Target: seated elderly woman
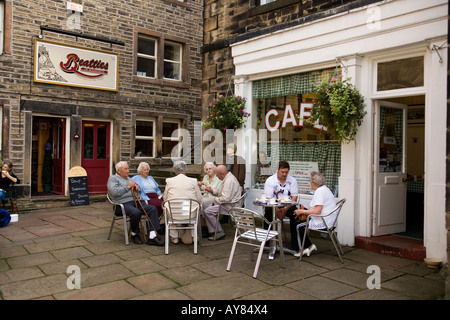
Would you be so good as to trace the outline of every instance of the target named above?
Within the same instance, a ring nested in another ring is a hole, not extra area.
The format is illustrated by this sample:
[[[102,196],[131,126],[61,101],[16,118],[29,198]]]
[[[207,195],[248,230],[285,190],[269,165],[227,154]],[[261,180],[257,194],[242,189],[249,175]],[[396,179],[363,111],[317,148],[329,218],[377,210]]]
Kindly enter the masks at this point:
[[[150,169],[150,165],[145,162],[141,162],[137,169],[138,175],[133,176],[132,180],[134,180],[139,186],[141,191],[140,195],[142,200],[146,201],[149,204],[155,206],[158,212],[158,216],[161,216],[163,212],[161,204],[163,200],[162,199],[163,195],[157,183],[153,177],[149,175]]]
[[[217,196],[223,182],[217,177],[215,171],[216,167],[214,163],[208,161],[204,166],[204,172],[206,173],[202,181],[199,181],[198,184],[202,193],[202,203],[203,209],[213,204],[215,195]]]
[[[300,208],[294,211],[295,215],[300,218],[301,215],[324,215],[328,214],[336,208],[336,202],[334,196],[330,190],[325,184],[325,178],[320,172],[311,172],[310,184],[312,189],[315,191],[310,204],[310,208],[304,208],[301,204]],[[306,221],[297,225],[297,235],[300,251],[293,256],[299,257],[301,254],[301,250],[303,249],[303,254],[309,256],[311,252],[312,252],[318,248],[312,243],[307,234],[305,240],[305,248],[300,248],[306,228]],[[310,219],[308,228],[317,230],[326,228],[322,219]],[[334,215],[324,218],[328,227],[332,225],[334,221]]]

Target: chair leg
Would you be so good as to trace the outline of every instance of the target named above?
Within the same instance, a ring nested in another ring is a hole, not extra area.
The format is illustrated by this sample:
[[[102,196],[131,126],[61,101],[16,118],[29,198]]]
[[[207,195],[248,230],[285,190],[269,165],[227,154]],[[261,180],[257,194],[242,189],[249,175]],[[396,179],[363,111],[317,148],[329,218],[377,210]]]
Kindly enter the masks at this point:
[[[165,254],[168,255],[169,253],[169,240],[170,242],[169,235],[169,230],[170,230],[168,222],[166,222],[165,233]]]
[[[282,262],[282,267],[285,268],[284,249],[283,240],[283,239],[282,235],[280,238],[280,234],[278,234],[278,238],[280,254]]]
[[[264,249],[265,241],[262,241],[260,247],[258,255],[257,260],[254,271],[253,275],[253,279],[254,277],[256,280],[258,272],[262,256],[262,255]]]
[[[299,261],[303,260],[302,259],[304,247],[306,239],[306,236],[309,230],[308,229],[307,225],[306,225],[303,237],[301,248],[299,248],[300,250],[300,256]]]
[[[226,271],[230,271],[231,267],[231,266],[235,252],[236,247],[237,243],[237,238],[235,237],[230,254],[227,266]]]
[[[337,251],[337,253],[342,264],[343,263],[344,263],[343,259],[342,258],[340,250],[336,242],[337,241],[339,243],[337,239],[334,239],[333,235],[331,234],[330,233],[330,237],[332,241],[336,251]],[[340,247],[340,244],[339,245]]]
[[[198,233],[198,229],[195,225],[194,227],[194,240],[193,238],[194,244],[194,254],[197,254],[197,249]],[[188,229],[184,232],[190,232],[190,229]]]
[[[125,241],[127,246],[129,245],[129,235],[128,231],[127,220],[125,216],[123,220],[124,226]]]
[[[113,217],[110,229],[107,240],[110,240],[112,231],[113,229],[116,218],[114,215]]]
[[[214,237],[214,241],[216,241],[217,233],[218,226],[219,222],[219,218],[220,214],[218,213],[217,215],[215,228]]]

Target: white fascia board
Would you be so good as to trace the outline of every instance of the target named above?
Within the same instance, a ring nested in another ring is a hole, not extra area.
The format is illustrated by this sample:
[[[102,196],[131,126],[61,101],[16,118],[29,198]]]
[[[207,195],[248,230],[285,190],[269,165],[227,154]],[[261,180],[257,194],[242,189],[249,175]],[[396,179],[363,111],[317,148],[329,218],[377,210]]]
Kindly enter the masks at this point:
[[[367,7],[347,13],[319,20],[297,27],[277,32],[267,36],[245,41],[232,45],[232,53],[236,70],[236,75],[250,75],[289,69],[334,60],[339,57],[397,47],[408,44],[422,42],[427,39],[447,35],[447,2],[440,0],[425,1],[419,0],[397,0],[383,3],[377,7],[380,14],[380,28],[371,29],[367,26],[368,14]]]

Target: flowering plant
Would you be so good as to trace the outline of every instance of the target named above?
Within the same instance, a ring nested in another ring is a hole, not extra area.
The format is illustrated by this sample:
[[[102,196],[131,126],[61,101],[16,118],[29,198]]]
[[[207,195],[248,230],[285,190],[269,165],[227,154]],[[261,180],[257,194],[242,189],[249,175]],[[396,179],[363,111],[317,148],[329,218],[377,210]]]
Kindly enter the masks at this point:
[[[334,78],[330,81],[325,81],[317,86],[314,93],[318,96],[313,101],[313,106],[311,116],[307,121],[313,123],[318,120],[324,126],[335,131],[339,142],[343,141],[348,142],[354,140],[359,126],[362,124],[364,116],[366,115],[364,98],[359,92],[350,82],[350,78],[343,80]]]
[[[201,122],[203,126],[214,128],[221,130],[232,129],[237,129],[242,127],[242,126],[247,120],[250,114],[245,111],[245,107],[246,99],[239,96],[226,96],[220,95],[219,98],[214,100],[209,106],[209,114],[206,118],[206,121]]]

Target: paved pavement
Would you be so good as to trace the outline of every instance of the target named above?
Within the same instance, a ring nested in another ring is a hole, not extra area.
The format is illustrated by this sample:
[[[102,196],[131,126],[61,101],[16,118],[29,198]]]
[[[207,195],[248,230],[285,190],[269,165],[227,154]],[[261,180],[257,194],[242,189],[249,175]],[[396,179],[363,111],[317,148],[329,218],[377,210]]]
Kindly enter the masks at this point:
[[[301,261],[291,255],[286,255],[286,269],[281,269],[279,256],[270,261],[264,253],[257,280],[252,278],[254,263],[250,258],[248,245],[238,247],[230,273],[225,270],[231,247],[233,231],[227,223],[224,227],[227,234],[225,239],[214,242],[203,239],[199,247],[197,256],[193,254],[193,245],[170,244],[170,255],[164,255],[164,247],[131,244],[125,245],[121,222],[116,223],[111,240],[107,240],[112,213],[110,203],[97,202],[87,206],[40,210],[20,214],[18,222],[11,223],[5,228],[0,229],[0,291],[2,300],[92,300],[96,299],[123,300],[256,300],[264,301],[291,300],[443,300],[445,281],[443,270],[430,269],[422,262],[384,255],[352,247],[345,247],[344,264],[340,262],[328,239],[314,239],[319,251]],[[368,285],[375,286],[378,273],[381,280],[380,289],[369,289]],[[73,288],[77,283],[74,279],[79,273],[81,281],[81,289]]]

